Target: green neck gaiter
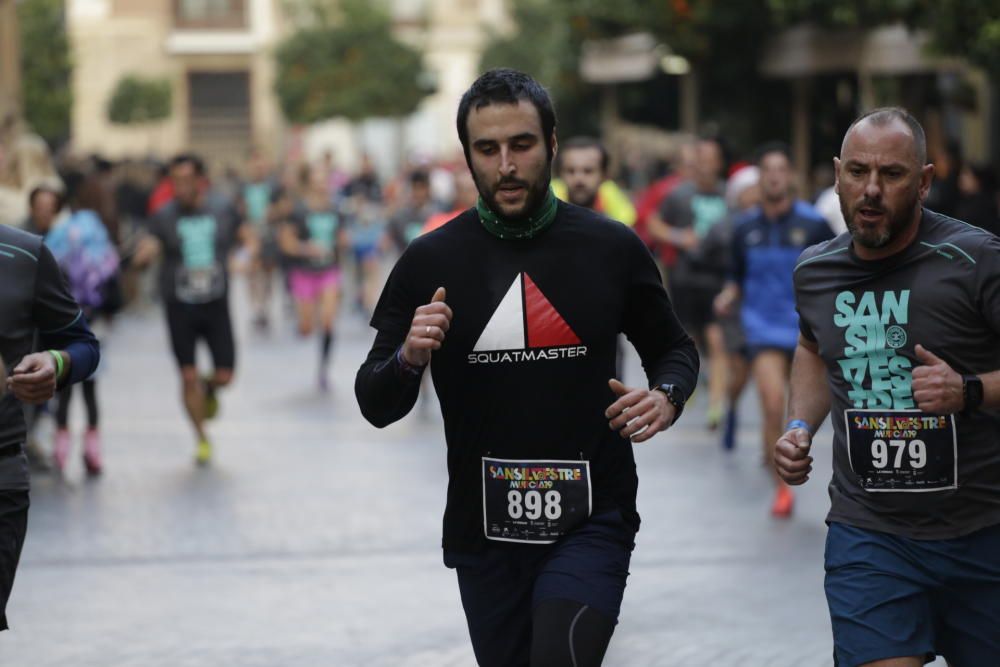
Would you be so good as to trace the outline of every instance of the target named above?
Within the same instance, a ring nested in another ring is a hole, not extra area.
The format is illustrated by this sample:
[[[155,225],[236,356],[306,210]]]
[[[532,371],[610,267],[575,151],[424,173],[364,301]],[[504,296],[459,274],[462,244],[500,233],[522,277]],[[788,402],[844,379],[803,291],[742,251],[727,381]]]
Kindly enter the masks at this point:
[[[491,210],[480,196],[477,202],[477,209],[480,220],[486,230],[501,239],[528,239],[533,238],[550,226],[554,220],[557,210],[557,200],[550,186],[543,202],[531,215],[515,220],[508,220],[501,217]]]

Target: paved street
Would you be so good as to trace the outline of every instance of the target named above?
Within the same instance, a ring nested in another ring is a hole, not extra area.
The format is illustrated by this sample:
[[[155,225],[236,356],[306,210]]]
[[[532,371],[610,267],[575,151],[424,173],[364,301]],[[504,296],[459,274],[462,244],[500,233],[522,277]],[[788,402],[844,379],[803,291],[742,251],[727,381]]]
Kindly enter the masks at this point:
[[[107,472],[99,481],[86,481],[77,455],[64,478],[36,477],[27,543],[9,609],[13,631],[0,638],[0,666],[152,666],[473,666],[453,573],[441,564],[439,544],[446,475],[442,428],[434,406],[380,432],[362,420],[353,395],[353,377],[373,335],[355,314],[344,312],[336,346],[333,394],[318,395],[312,371],[315,343],[296,340],[288,326],[279,326],[268,339],[250,333],[242,306],[237,313],[240,365],[235,386],[223,395],[223,412],[211,428],[217,447],[217,462],[206,471],[194,467],[192,437],[182,414],[163,322],[157,309],[122,316],[105,345],[106,363],[99,380],[103,411]],[[753,395],[744,398],[740,449],[727,457],[703,428],[704,397],[699,397],[675,430],[637,448],[643,521],[621,619],[606,664],[630,666],[831,666],[830,630],[821,588],[829,429],[820,437],[816,478],[801,492],[795,519],[780,524],[769,517],[770,481],[760,462]],[[637,382],[642,371],[631,357],[626,380]],[[73,414],[82,429],[82,403],[78,395]]]

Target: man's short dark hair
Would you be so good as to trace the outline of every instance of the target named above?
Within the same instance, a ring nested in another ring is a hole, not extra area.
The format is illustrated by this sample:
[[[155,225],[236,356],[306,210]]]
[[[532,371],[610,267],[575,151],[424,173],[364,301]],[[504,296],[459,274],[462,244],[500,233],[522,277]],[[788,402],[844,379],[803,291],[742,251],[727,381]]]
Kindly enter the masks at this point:
[[[550,160],[553,154],[553,136],[556,125],[556,114],[550,97],[544,87],[527,74],[516,70],[505,68],[496,68],[488,71],[479,77],[464,94],[460,102],[457,115],[457,129],[467,162],[471,166],[471,157],[467,123],[469,114],[473,108],[480,109],[493,104],[516,104],[521,100],[526,100],[533,104],[537,110],[541,121],[543,138],[549,151]]]
[[[597,149],[601,157],[601,168],[604,173],[608,171],[610,159],[609,154],[605,146],[596,138],[585,136],[577,136],[571,138],[566,141],[561,143],[561,154],[576,149]],[[561,163],[558,168],[561,170]]]
[[[903,122],[909,129],[914,140],[917,157],[920,166],[926,165],[927,159],[926,135],[921,125],[912,114],[902,107],[880,107],[867,112],[855,119],[845,133],[841,149],[842,155],[844,143],[851,132],[861,121],[866,121],[878,127],[885,126],[896,120]]]
[[[53,195],[56,199],[56,210],[57,212],[63,208],[64,202],[63,196],[61,192],[55,188],[51,186],[43,184],[35,187],[30,191],[28,201],[30,209],[34,207],[36,199],[41,195],[46,193]]]
[[[170,160],[168,170],[171,171],[176,167],[185,164],[191,164],[193,167],[197,176],[201,176],[205,175],[205,168],[204,163],[200,157],[193,153],[179,153]]]
[[[759,146],[754,152],[754,164],[759,167],[766,156],[776,153],[783,155],[787,160],[790,165],[794,165],[790,147],[786,143],[779,141],[770,141]]]

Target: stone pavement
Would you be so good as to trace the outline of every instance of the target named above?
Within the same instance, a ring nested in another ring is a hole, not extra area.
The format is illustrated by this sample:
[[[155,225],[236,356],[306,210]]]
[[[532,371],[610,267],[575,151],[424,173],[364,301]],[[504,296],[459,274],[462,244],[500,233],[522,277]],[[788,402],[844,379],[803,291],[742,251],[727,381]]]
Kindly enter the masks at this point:
[[[35,478],[28,538],[8,612],[14,629],[0,637],[0,666],[230,666],[441,667],[474,665],[453,573],[442,566],[439,545],[446,476],[442,429],[433,399],[399,423],[379,432],[362,420],[353,397],[353,376],[373,336],[357,315],[344,311],[335,351],[334,391],[326,396],[316,393],[312,367],[317,344],[297,340],[288,326],[279,326],[268,339],[249,332],[242,300],[238,298],[239,367],[235,386],[223,394],[221,417],[211,426],[218,457],[209,470],[194,467],[192,436],[183,417],[163,320],[157,310],[123,315],[105,344],[106,363],[99,377],[108,470],[102,480],[86,481],[76,456],[64,478]],[[794,519],[778,523],[769,518],[770,482],[760,462],[753,392],[744,397],[740,449],[726,456],[703,427],[703,403],[696,401],[675,430],[637,448],[643,521],[619,627],[605,663],[610,666],[826,667],[832,664],[830,630],[821,586],[829,429],[820,438],[816,477],[802,490]],[[642,371],[632,355],[626,378],[637,383]]]

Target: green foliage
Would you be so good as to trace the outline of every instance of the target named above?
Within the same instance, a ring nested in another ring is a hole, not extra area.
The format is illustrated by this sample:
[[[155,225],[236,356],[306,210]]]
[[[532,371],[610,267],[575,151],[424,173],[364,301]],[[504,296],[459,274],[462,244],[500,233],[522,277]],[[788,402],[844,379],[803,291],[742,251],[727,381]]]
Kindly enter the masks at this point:
[[[374,116],[404,116],[415,111],[421,100],[432,91],[425,81],[421,53],[393,37],[389,15],[376,4],[363,0],[341,0],[338,12],[322,1],[310,0],[296,5],[294,14],[300,18],[300,27],[279,45],[276,52],[278,74],[275,89],[284,114],[292,123],[312,123],[340,116],[355,121]]]
[[[994,74],[1000,74],[1000,0],[768,0],[776,25],[785,26],[808,20],[821,25],[838,28],[865,28],[899,22],[911,27],[927,30],[931,36],[933,48],[939,53],[960,56]]]
[[[579,72],[579,61],[583,42],[590,39],[605,39],[647,30],[674,52],[686,56],[695,63],[706,95],[706,112],[714,113],[713,102],[719,101],[718,110],[745,125],[755,111],[740,107],[738,101],[754,99],[753,91],[743,94],[758,79],[756,65],[762,36],[768,28],[765,0],[726,1],[722,0],[615,0],[512,0],[512,16],[520,31],[510,36],[494,34],[481,59],[480,70],[501,66],[513,67],[527,72],[548,86],[560,113],[561,133],[596,133],[598,122],[596,104],[598,88],[582,82]]]
[[[934,3],[927,2],[927,15],[926,24],[934,37],[933,46],[942,53],[959,55],[988,71],[995,78],[1000,77],[1000,1],[996,0],[939,0]]]
[[[68,139],[70,130],[70,114],[72,103],[70,80],[72,68],[64,21],[63,0],[32,0],[16,4],[20,32],[23,111],[25,118],[32,129],[51,144],[57,144]]]
[[[548,86],[559,110],[561,127],[590,133],[598,130],[595,104],[598,88],[581,81],[578,68],[582,42],[644,31],[692,62],[699,80],[701,116],[720,125],[738,149],[748,150],[759,137],[779,137],[787,128],[787,119],[782,117],[788,92],[777,82],[762,79],[757,70],[762,49],[769,36],[798,23],[809,22],[831,28],[869,28],[895,23],[928,30],[937,52],[958,55],[1000,76],[1000,0],[654,0],[509,0],[518,31],[509,36],[494,34],[481,60],[481,70],[496,66],[508,66],[527,71]]]
[[[162,121],[171,115],[172,97],[172,87],[169,79],[145,79],[132,75],[128,75],[119,80],[109,100],[107,110],[109,121],[118,124],[135,124]]]
[[[559,101],[579,95],[582,85],[578,72],[580,38],[571,27],[569,14],[563,5],[545,0],[514,0],[512,8],[513,18],[521,30],[508,37],[493,31],[480,60],[480,71],[501,67],[507,67],[526,72],[546,86],[553,97]]]

